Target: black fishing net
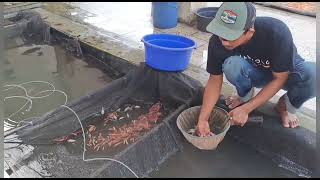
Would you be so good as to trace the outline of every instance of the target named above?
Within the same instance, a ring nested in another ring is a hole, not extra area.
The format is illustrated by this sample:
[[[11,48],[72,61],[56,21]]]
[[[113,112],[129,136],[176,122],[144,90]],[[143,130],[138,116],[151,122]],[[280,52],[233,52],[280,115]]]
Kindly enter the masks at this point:
[[[4,28],[4,36],[5,44],[7,44],[6,40],[9,40],[14,37],[20,36],[25,39],[32,39],[34,43],[35,42],[49,42],[50,40],[50,26],[44,22],[40,15],[38,13],[31,11],[20,11],[22,12],[18,12],[16,16],[7,19],[7,23],[8,22]]]
[[[28,153],[29,158],[37,158],[41,154],[53,153],[54,157],[52,161],[59,161],[64,168],[60,169],[56,167],[57,163],[50,168],[48,173],[55,177],[85,177],[94,176],[95,171],[100,168],[101,164],[107,164],[106,162],[90,163],[86,163],[82,157],[84,139],[83,138],[83,132],[85,132],[86,146],[86,154],[87,158],[109,157],[115,158],[118,154],[118,158],[124,158],[124,163],[131,164],[132,168],[140,175],[144,175],[153,168],[170,153],[174,153],[179,148],[175,138],[179,137],[176,130],[171,129],[174,125],[177,116],[180,112],[193,104],[199,104],[201,100],[202,88],[200,83],[180,73],[161,72],[142,65],[141,67],[128,73],[127,75],[114,81],[101,90],[91,93],[75,101],[51,111],[39,118],[31,121],[25,126],[6,134],[6,143],[11,145],[17,145],[17,149],[21,143],[35,147],[32,153]],[[122,174],[114,170],[109,174],[112,178],[116,173],[120,176],[131,174],[123,170]],[[157,129],[163,131],[160,133],[154,133]],[[102,171],[96,174],[98,176],[106,172]],[[11,150],[6,150],[6,154],[10,154]],[[149,167],[144,166],[149,163]],[[72,171],[67,167],[72,167]],[[18,140],[20,143],[16,144]],[[117,167],[112,165],[113,168]]]

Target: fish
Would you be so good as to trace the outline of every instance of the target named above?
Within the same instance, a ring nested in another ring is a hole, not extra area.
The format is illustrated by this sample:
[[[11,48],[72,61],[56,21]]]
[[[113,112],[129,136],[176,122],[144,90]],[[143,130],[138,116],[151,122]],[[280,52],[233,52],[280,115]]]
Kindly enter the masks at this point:
[[[27,55],[37,51],[41,49],[40,47],[34,47],[36,48],[32,48],[27,50],[22,53],[22,55]]]
[[[67,142],[72,143],[76,142],[76,140],[72,139],[68,139]]]
[[[126,112],[130,110],[131,112],[132,108],[133,107],[129,107],[125,108],[124,112]]]
[[[102,106],[101,113],[103,116],[105,112],[103,107]]]
[[[195,135],[196,133],[196,129],[192,128],[191,130],[190,128],[187,132],[188,134]]]
[[[119,115],[115,112],[111,113],[109,113],[107,117],[107,119],[114,120],[112,121],[117,120],[118,116]]]
[[[63,143],[69,140],[69,137],[67,136],[62,136],[62,137],[54,139],[53,141],[56,143]]]
[[[77,136],[81,134],[82,134],[82,129],[80,129],[77,131],[70,134],[76,136]]]
[[[187,133],[193,136],[198,136],[199,137],[196,132],[197,132],[197,129],[196,128],[192,128],[188,130]],[[211,131],[209,136],[213,136],[216,135],[212,132]]]
[[[89,125],[89,131],[88,129],[89,133],[90,133],[94,132],[96,129],[97,128],[93,125]]]

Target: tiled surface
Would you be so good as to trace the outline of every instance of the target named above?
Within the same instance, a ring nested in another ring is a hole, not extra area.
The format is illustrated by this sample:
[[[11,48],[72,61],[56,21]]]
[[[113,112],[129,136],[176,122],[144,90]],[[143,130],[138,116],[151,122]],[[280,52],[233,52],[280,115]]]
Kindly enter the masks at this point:
[[[198,38],[193,35],[189,36],[191,35],[187,36],[185,37],[187,37],[194,40],[197,45],[198,48],[202,46],[207,46],[208,45],[208,41],[203,40]]]
[[[199,51],[207,53],[208,49],[208,44],[204,44],[206,45],[203,45],[197,48],[198,51],[199,49]]]
[[[202,51],[197,50],[195,51],[194,51],[192,56],[191,59],[191,63],[195,65],[196,66],[201,67],[202,64],[206,63],[206,60],[204,55]]]
[[[191,59],[191,64],[204,69],[206,68],[206,61],[208,42],[211,36],[211,33],[200,32],[194,27],[179,23],[177,27],[169,29],[158,29],[153,27],[151,13],[151,3],[149,2],[130,3],[116,2],[73,2],[68,4],[75,5],[91,14],[91,15],[84,18],[84,21],[94,26],[119,35],[119,38],[123,38],[131,41],[132,47],[136,47],[139,46],[139,49],[143,50],[143,46],[140,40],[145,34],[156,33],[168,33],[182,35],[194,39],[198,46],[199,47],[195,50]],[[269,16],[277,18],[286,23],[292,32],[293,39],[297,47],[299,53],[308,60],[315,61],[316,43],[315,36],[316,38],[316,28],[315,24],[316,20],[315,18],[303,16],[259,6],[256,6],[257,12],[257,16]],[[209,2],[207,6],[216,6],[221,5],[217,2]],[[315,105],[307,105],[314,109],[315,109]],[[72,10],[76,13],[76,8]],[[315,104],[315,99],[312,103]]]
[[[76,14],[77,10],[80,9],[87,11],[91,16],[83,16],[83,21],[96,27],[108,31],[117,33],[119,35],[125,35],[131,33],[131,36],[134,32],[141,33],[148,32],[153,30],[152,24],[150,23],[151,17],[151,3],[145,2],[79,2],[73,2],[69,3],[65,3],[76,8],[70,10],[70,16],[79,16],[79,14]]]
[[[199,47],[206,45],[212,34],[198,31],[195,27],[191,27],[184,24],[179,23],[177,27],[169,29],[158,29],[153,27],[151,13],[151,2],[75,2],[69,3],[70,4],[77,7],[72,9],[68,13],[72,16],[78,16],[81,14],[84,16],[83,21],[97,27],[129,38],[135,41],[140,41],[141,37],[147,33],[170,33],[189,37],[195,40]],[[316,38],[316,29],[315,18],[309,17],[272,9],[256,5],[257,12],[257,16],[269,16],[277,18],[286,23],[292,32],[293,39],[297,47],[299,53],[309,61],[315,61],[316,43],[315,36]],[[207,6],[219,6],[222,2],[208,2]]]
[[[207,44],[212,34],[198,31],[195,27],[191,27],[184,24],[179,23],[177,27],[169,29],[157,29],[153,27],[151,13],[151,2],[125,2],[127,3],[121,2],[72,2],[71,4],[96,15],[94,16],[85,18],[84,21],[92,24],[100,28],[122,35],[135,41],[140,41],[142,36],[148,33],[168,33],[186,36],[194,39],[197,43],[198,47],[203,49]],[[291,31],[299,53],[308,60],[315,61],[315,51],[316,53],[315,38],[316,34],[315,31],[316,27],[315,22],[315,18],[303,16],[299,15],[276,10],[260,6],[256,6],[257,10],[257,16],[269,16],[277,18],[285,22],[289,27]],[[222,2],[208,2],[207,6],[219,6]]]
[[[210,38],[212,35],[211,33],[204,32],[198,31],[198,32],[192,35],[192,36],[203,40],[208,42]]]
[[[198,30],[194,28],[181,23],[180,23],[174,28],[166,29],[162,29],[159,31],[166,33],[177,34],[175,35],[189,36],[193,35],[198,32]]]

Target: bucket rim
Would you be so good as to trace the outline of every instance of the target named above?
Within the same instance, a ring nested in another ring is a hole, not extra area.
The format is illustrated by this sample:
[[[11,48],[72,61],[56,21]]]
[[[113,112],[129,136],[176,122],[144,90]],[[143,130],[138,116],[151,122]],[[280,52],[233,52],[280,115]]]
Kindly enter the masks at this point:
[[[197,16],[205,19],[214,19],[215,17],[216,16],[211,17],[213,16],[205,16],[200,13],[209,12],[215,12],[213,11],[203,11],[199,13],[196,13]]]
[[[220,7],[205,7],[203,8],[199,8],[195,13],[196,15],[200,17],[210,19],[215,17],[211,17],[203,16],[199,13],[204,12],[217,12],[219,8]]]
[[[164,50],[175,51],[185,51],[193,49],[196,49],[197,46],[195,41],[193,39],[185,37],[185,36],[171,34],[165,33],[161,33],[157,34],[148,34],[143,36],[141,40],[144,44],[149,46]],[[154,35],[162,35],[174,37],[180,37],[184,39],[190,40],[193,44],[192,46],[184,48],[171,48],[155,45],[145,40],[146,37],[152,36]]]

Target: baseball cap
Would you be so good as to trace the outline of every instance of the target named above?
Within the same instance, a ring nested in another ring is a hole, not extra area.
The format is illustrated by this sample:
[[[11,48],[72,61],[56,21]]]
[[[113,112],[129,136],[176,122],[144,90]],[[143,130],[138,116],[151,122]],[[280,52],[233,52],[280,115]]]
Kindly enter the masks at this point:
[[[227,40],[232,41],[237,39],[247,30],[252,27],[255,21],[256,15],[256,10],[252,3],[250,2],[226,2],[222,3],[218,10],[214,19],[210,22],[206,28],[207,31],[212,33]]]

